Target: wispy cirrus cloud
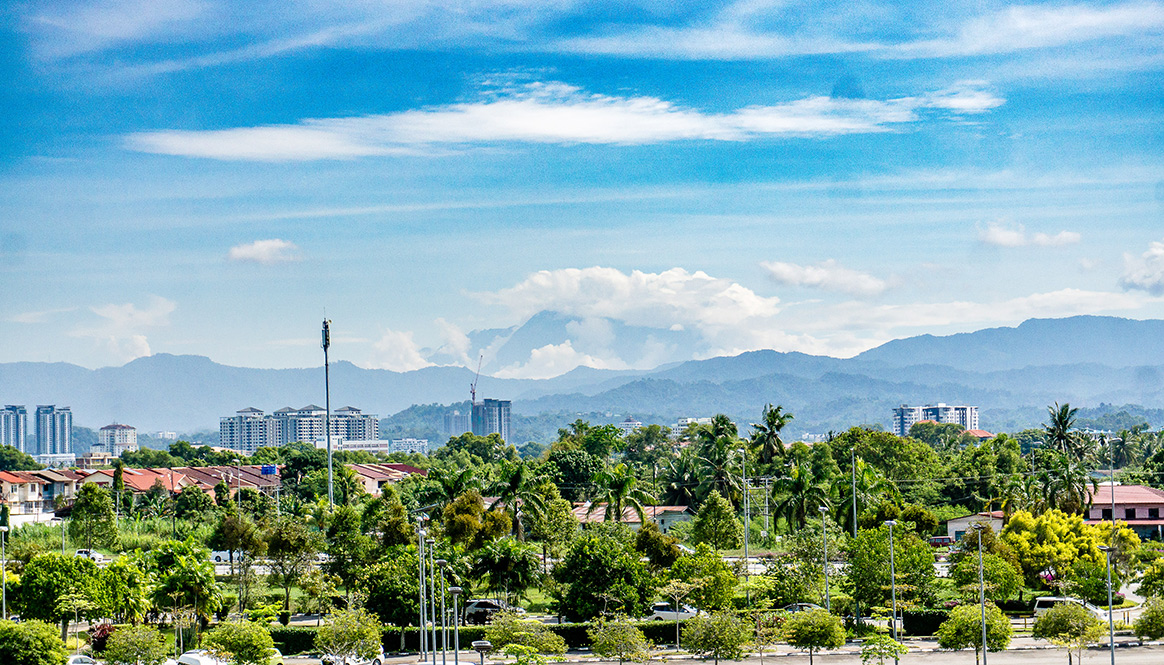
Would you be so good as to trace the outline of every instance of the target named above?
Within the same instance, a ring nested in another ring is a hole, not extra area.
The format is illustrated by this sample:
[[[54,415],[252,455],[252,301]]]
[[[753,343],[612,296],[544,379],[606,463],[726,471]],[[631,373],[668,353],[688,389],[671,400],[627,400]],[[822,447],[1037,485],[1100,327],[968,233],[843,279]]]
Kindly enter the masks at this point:
[[[1013,225],[1006,225],[996,222],[992,222],[979,230],[978,238],[981,243],[990,246],[1008,248],[1031,246],[1044,247],[1059,247],[1079,243],[1082,235],[1077,232],[1064,230],[1054,234],[1038,232],[1029,234],[1021,224]]]
[[[10,322],[26,324],[36,324],[45,323],[56,315],[76,311],[76,308],[68,307],[18,313],[8,318]]]
[[[814,265],[807,266],[784,262],[762,262],[761,265],[772,280],[785,285],[844,292],[849,294],[867,296],[881,294],[888,286],[886,281],[869,274],[841,266],[836,260],[830,259]]]
[[[988,91],[983,81],[968,81],[949,88],[916,96],[882,100],[807,97],[776,105],[746,107],[727,113],[711,113],[683,107],[652,96],[624,97],[584,93],[581,89],[558,82],[538,82],[480,101],[374,116],[305,120],[296,125],[264,126],[205,131],[167,130],[131,134],[126,139],[127,148],[143,152],[225,160],[294,161],[349,158],[412,152],[437,146],[456,147],[495,143],[636,145],[683,141],[743,141],[792,136],[817,137],[883,132],[917,121],[927,109],[956,114],[982,113],[1003,104],[1004,100]]]
[[[235,246],[228,251],[228,259],[235,262],[252,263],[267,265],[290,262],[299,260],[299,248],[292,242],[280,239],[265,239]]]

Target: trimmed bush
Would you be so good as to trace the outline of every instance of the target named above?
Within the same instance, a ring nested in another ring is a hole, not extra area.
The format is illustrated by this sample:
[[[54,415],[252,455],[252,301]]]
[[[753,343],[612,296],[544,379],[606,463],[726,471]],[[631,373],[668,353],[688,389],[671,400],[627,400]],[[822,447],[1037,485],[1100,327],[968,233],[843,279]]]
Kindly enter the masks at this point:
[[[942,609],[930,609],[926,610],[906,610],[902,612],[902,629],[905,634],[913,636],[928,636],[935,635],[939,626],[949,617],[949,611]]]
[[[284,655],[291,655],[314,651],[314,642],[317,629],[313,627],[276,627],[269,630],[275,645]]]

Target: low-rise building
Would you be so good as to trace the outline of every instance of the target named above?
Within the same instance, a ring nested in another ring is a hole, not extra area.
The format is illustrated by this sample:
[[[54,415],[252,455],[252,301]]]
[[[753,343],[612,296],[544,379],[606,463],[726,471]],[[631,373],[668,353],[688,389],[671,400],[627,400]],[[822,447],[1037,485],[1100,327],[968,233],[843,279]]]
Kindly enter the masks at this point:
[[[1088,525],[1109,522],[1113,519],[1126,524],[1142,538],[1161,539],[1164,535],[1164,491],[1143,485],[1123,485],[1106,482],[1099,485],[1091,494],[1091,501],[1086,518]]]
[[[32,515],[40,513],[43,507],[43,497],[45,481],[29,472],[11,471],[0,471],[0,502],[9,505],[10,514],[17,515]]]
[[[676,523],[689,521],[694,517],[688,506],[644,506],[644,517],[656,524],[661,532],[668,533]],[[575,502],[572,511],[581,524],[585,524],[605,521],[606,503]],[[632,529],[637,531],[643,524],[636,512],[631,507],[624,507],[621,521]]]
[[[988,524],[995,533],[1000,533],[1003,527],[1005,517],[1003,511],[993,511],[975,513],[952,519],[947,522],[947,534],[956,541],[961,539],[963,535],[971,529],[973,524],[977,523]]]

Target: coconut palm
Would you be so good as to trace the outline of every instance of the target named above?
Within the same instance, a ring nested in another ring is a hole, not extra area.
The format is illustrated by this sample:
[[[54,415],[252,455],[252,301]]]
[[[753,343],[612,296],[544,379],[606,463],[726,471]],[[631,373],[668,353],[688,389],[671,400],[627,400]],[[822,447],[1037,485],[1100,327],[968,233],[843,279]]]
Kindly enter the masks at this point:
[[[741,460],[742,442],[734,436],[723,435],[706,439],[700,445],[698,460],[699,466],[699,483],[698,493],[700,497],[707,497],[713,489],[736,505],[739,505],[743,494],[740,464]]]
[[[779,497],[773,510],[778,517],[783,517],[790,528],[804,528],[810,515],[816,515],[820,506],[830,505],[828,488],[824,484],[816,482],[809,464],[793,464],[788,475],[777,479],[773,492]]]
[[[507,602],[511,594],[518,597],[522,596],[527,589],[539,583],[541,576],[536,547],[508,537],[489,542],[478,551],[472,565],[472,574],[476,577],[486,579],[486,590],[505,594]]]
[[[888,495],[895,500],[900,500],[900,495],[895,484],[891,482],[874,466],[866,463],[863,459],[856,458],[850,481],[838,483],[839,496],[836,507],[835,518],[847,531],[852,529],[852,518],[853,490],[855,484],[857,511],[859,515],[867,506],[876,505],[883,496]]]
[[[1044,424],[1044,442],[1046,446],[1061,453],[1068,454],[1074,453],[1078,445],[1079,434],[1073,431],[1078,408],[1072,408],[1068,403],[1056,404],[1048,408],[1049,416],[1048,422]]]
[[[1069,514],[1082,514],[1090,505],[1091,499],[1098,486],[1097,480],[1090,475],[1081,460],[1067,455],[1062,455],[1048,474],[1049,480],[1046,487],[1047,504]]]
[[[601,471],[594,476],[593,483],[595,487],[593,499],[587,513],[588,515],[596,509],[598,505],[604,504],[604,520],[621,522],[625,508],[631,508],[639,518],[641,524],[646,524],[645,511],[644,506],[654,502],[654,497],[638,486],[638,479],[625,463],[621,463],[608,470]]]
[[[764,409],[761,423],[752,423],[753,431],[751,442],[758,455],[758,462],[766,466],[779,459],[783,459],[785,451],[783,442],[781,438],[781,430],[794,417],[791,413],[783,412],[781,404],[774,407],[768,403]]]
[[[509,511],[513,524],[515,534],[518,540],[524,542],[524,529],[520,516],[520,511],[528,511],[541,515],[546,507],[542,494],[537,491],[538,479],[528,465],[523,461],[503,463],[499,471],[499,479],[490,490],[499,498],[493,507],[502,506]]]
[[[427,477],[429,482],[426,487],[424,495],[426,503],[436,505],[441,510],[455,499],[471,489],[480,489],[481,485],[479,474],[480,470],[476,468],[454,469],[436,468],[431,470]]]
[[[698,459],[694,449],[689,446],[681,451],[679,455],[668,461],[664,474],[664,482],[662,499],[664,504],[674,506],[678,505],[689,506],[697,502],[696,496],[699,483],[699,470]]]

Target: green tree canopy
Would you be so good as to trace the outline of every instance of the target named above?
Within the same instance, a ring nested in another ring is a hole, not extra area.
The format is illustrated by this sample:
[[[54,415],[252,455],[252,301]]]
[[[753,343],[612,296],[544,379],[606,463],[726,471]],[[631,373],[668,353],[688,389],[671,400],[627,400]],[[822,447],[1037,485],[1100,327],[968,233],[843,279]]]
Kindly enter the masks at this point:
[[[69,654],[62,638],[57,635],[53,626],[38,620],[27,620],[21,623],[4,620],[0,623],[0,662],[13,665],[60,665],[65,662]]]
[[[646,639],[642,631],[634,625],[625,616],[619,615],[610,620],[603,617],[592,623],[587,632],[591,642],[591,651],[605,658],[617,658],[621,665],[627,660],[644,662],[650,659],[650,644]]]
[[[315,637],[315,646],[323,655],[332,657],[333,662],[346,662],[350,660],[368,661],[380,654],[381,644],[380,621],[363,609],[337,611],[331,614],[328,619],[318,630]]]
[[[997,602],[1001,602],[1009,598],[1022,588],[1022,572],[1009,562],[994,554],[984,553],[982,560],[983,579],[986,599]],[[979,598],[979,570],[977,557],[966,556],[951,569],[951,576],[964,598],[976,600]]]
[[[751,638],[751,631],[747,623],[728,612],[700,613],[683,623],[682,636],[684,646],[694,653],[712,658],[717,665],[720,659],[739,660],[743,654],[743,648]]]
[[[110,665],[160,665],[168,656],[166,641],[159,631],[151,626],[138,625],[120,627],[111,634],[101,656]]]
[[[1055,605],[1037,618],[1032,631],[1032,637],[1049,641],[1056,645],[1066,647],[1069,653],[1069,662],[1071,652],[1075,652],[1081,661],[1083,649],[1102,638],[1105,633],[1099,619],[1088,609],[1079,603],[1061,603]]]
[[[737,517],[731,503],[715,490],[711,490],[710,494],[701,506],[693,521],[692,532],[692,540],[696,543],[706,543],[717,550],[733,549],[739,546],[743,536],[743,525]]]
[[[951,610],[949,617],[940,625],[936,635],[940,648],[956,650],[973,647],[976,654],[976,663],[980,662],[982,642],[982,623],[981,619],[982,605],[960,605]],[[988,603],[986,607],[986,643],[989,651],[1001,651],[1006,649],[1010,642],[1012,634],[1012,628],[1009,620],[996,605]]]
[[[823,609],[814,609],[809,611],[794,613],[784,624],[785,635],[789,644],[801,648],[808,649],[810,656],[810,665],[813,661],[813,654],[819,649],[834,649],[843,646],[845,641],[845,631],[841,618],[834,615]]]
[[[117,533],[112,500],[108,491],[95,483],[84,483],[78,490],[69,521],[69,537],[77,542],[84,542],[89,549],[95,546],[109,547],[116,541]]]
[[[268,665],[270,650],[274,645],[272,637],[266,628],[256,623],[245,621],[223,622],[207,634],[203,643],[205,647],[213,656],[225,660],[233,665]]]
[[[889,557],[889,527],[883,524],[880,528],[861,530],[852,542],[849,551],[850,567],[847,581],[852,595],[864,606],[889,606],[891,597],[891,587]],[[907,604],[914,603],[923,604],[934,596],[934,555],[931,547],[913,532],[894,530],[894,566],[896,574],[896,589],[898,602]]]
[[[284,590],[283,611],[290,611],[290,602],[291,588],[312,564],[320,546],[319,539],[309,531],[306,525],[291,516],[284,516],[275,520],[267,532],[266,536],[269,573],[272,582]]]
[[[671,568],[670,574],[671,578],[696,585],[689,597],[700,609],[721,610],[729,608],[738,580],[723,558],[706,543],[699,543],[695,553],[679,557]]]
[[[0,446],[0,471],[25,471],[40,470],[43,466],[36,462],[33,457],[12,446],[6,445]]]
[[[590,532],[577,539],[564,559],[555,571],[554,578],[559,583],[555,594],[559,610],[571,620],[585,620],[606,612],[622,612],[632,616],[643,616],[654,592],[653,581],[638,553],[619,540]]]

